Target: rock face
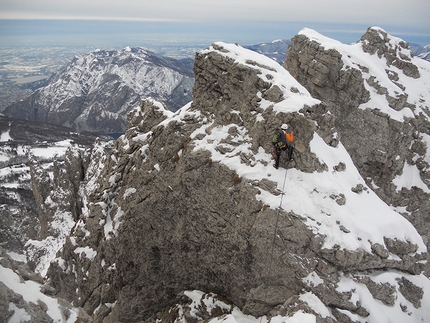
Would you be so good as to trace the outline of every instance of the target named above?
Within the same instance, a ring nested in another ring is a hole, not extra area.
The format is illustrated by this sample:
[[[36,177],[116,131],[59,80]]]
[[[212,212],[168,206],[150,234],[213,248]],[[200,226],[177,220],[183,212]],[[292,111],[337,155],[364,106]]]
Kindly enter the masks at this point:
[[[43,123],[20,120],[0,116],[0,131],[1,135],[0,146],[0,201],[1,205],[0,210],[1,215],[0,224],[0,246],[9,251],[21,253],[27,241],[31,239],[43,239],[50,235],[47,231],[50,224],[49,218],[43,218],[44,212],[38,212],[45,207],[45,201],[47,196],[52,193],[52,187],[48,187],[50,181],[48,173],[53,172],[55,159],[57,166],[63,161],[63,152],[70,146],[81,147],[92,146],[97,138],[94,134],[86,133],[78,133],[73,129]],[[69,176],[73,177],[76,172],[70,172]],[[68,203],[73,203],[71,199]]]
[[[175,111],[192,100],[192,88],[193,82],[192,71],[186,62],[159,56],[143,48],[132,48],[128,47],[120,51],[110,51],[98,50],[82,56],[77,57],[61,72],[52,77],[48,85],[35,91],[31,96],[8,107],[4,110],[4,114],[16,118],[46,122],[65,126],[80,130],[107,133],[124,132],[126,115],[142,98],[151,97],[165,103],[168,108]]]
[[[327,48],[323,46],[325,38],[313,35],[309,30],[294,37],[284,66],[315,97],[323,101],[331,112],[330,119],[325,116],[315,116],[322,128],[336,127],[340,139],[345,146],[366,182],[386,203],[403,210],[402,214],[415,225],[418,231],[430,242],[430,189],[430,166],[428,156],[430,128],[429,116],[430,114],[428,96],[429,90],[413,80],[419,80],[423,71],[428,70],[428,63],[413,57],[406,42],[389,35],[379,28],[369,28],[356,45],[341,45],[336,48],[350,47],[350,56],[341,53],[333,47]],[[414,173],[418,180],[407,188],[397,184],[411,179]],[[379,70],[369,70],[369,62],[380,61]],[[352,50],[353,46],[361,50],[359,52]]]
[[[43,278],[31,271],[27,264],[18,261],[11,258],[4,249],[0,247],[0,270],[3,277],[7,276],[7,283],[0,282],[0,322],[7,322],[22,321],[21,318],[28,322],[50,322],[72,320],[80,322],[92,322],[92,319],[81,309],[75,308],[65,300],[52,298],[49,294],[53,291],[48,287],[43,285]],[[17,292],[12,289],[18,285],[24,286]]]
[[[311,81],[293,74],[320,97],[337,79],[343,80],[332,92],[336,99],[319,102],[283,68],[269,59],[235,45],[217,43],[196,55],[195,69],[194,101],[174,114],[154,100],[144,100],[127,118],[128,129],[108,154],[93,152],[81,175],[73,179],[79,181],[82,209],[77,208],[77,222],[48,271],[49,282],[59,296],[82,308],[98,322],[149,322],[172,321],[172,306],[183,300],[183,290],[198,290],[217,293],[250,315],[289,316],[305,313],[318,322],[374,320],[382,314],[374,306],[384,306],[406,321],[412,315],[419,320],[425,318],[429,298],[424,298],[420,285],[429,286],[428,278],[420,274],[429,267],[424,261],[427,256],[425,243],[411,224],[381,201],[360,176],[348,154],[370,158],[368,150],[341,144],[340,122],[337,116],[340,106],[334,103],[337,99],[347,100],[349,110],[368,101],[371,95],[359,71],[343,71],[341,54],[332,49],[325,63],[297,62],[296,71],[306,70]],[[296,131],[294,162],[280,164],[288,170],[274,170],[271,164],[271,135],[283,123],[289,123]],[[326,51],[300,34],[297,39],[303,53],[311,52],[316,57]],[[71,154],[71,166],[81,157]],[[355,127],[360,128],[364,121],[357,121]],[[231,313],[218,310],[219,316]],[[372,222],[371,230],[363,224]],[[195,320],[190,313],[187,322]],[[384,230],[388,221],[390,232]]]

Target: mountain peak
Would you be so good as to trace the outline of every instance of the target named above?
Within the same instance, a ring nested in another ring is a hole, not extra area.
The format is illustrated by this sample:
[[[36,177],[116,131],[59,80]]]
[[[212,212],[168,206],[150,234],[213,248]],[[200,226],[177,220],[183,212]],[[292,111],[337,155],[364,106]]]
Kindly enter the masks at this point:
[[[125,115],[144,98],[153,97],[175,111],[192,100],[192,92],[193,78],[190,66],[174,59],[159,56],[142,47],[127,47],[122,50],[97,50],[74,58],[64,70],[52,77],[50,83],[46,86],[37,90],[29,97],[6,108],[4,113],[11,117],[52,123],[66,126],[74,129],[106,133],[122,132],[126,129]]]
[[[414,200],[414,194],[393,190],[393,166],[397,171],[407,162],[419,161],[424,165],[422,145],[417,143],[414,152],[392,151],[388,145],[381,150],[368,151],[369,143],[364,144],[362,140],[372,141],[361,128],[364,122],[371,131],[372,120],[381,123],[374,141],[378,143],[393,133],[389,127],[402,127],[405,136],[394,140],[409,142],[419,140],[412,129],[416,124],[402,126],[359,106],[362,97],[346,106],[335,105],[310,85],[329,86],[323,73],[340,73],[336,80],[353,80],[353,87],[337,84],[330,90],[344,91],[340,97],[354,99],[359,88],[369,97],[373,95],[355,69],[357,65],[343,66],[344,62],[355,63],[353,54],[360,46],[353,46],[352,52],[333,41],[329,49],[302,34],[293,39],[289,62],[298,68],[297,73],[309,73],[309,92],[281,66],[272,60],[234,44],[218,42],[196,54],[194,100],[174,113],[165,113],[162,105],[153,100],[145,100],[130,114],[127,133],[120,137],[99,171],[94,174],[87,173],[86,182],[96,183],[86,197],[87,206],[61,252],[51,265],[48,273],[53,286],[68,286],[59,290],[59,296],[71,299],[97,316],[97,320],[124,321],[144,320],[172,305],[185,290],[212,291],[230,300],[248,315],[289,315],[303,308],[306,299],[317,300],[333,318],[340,320],[346,316],[376,322],[381,313],[390,312],[383,319],[397,315],[403,319],[409,318],[399,305],[381,305],[374,284],[387,285],[394,296],[386,301],[390,304],[406,299],[416,302],[404,288],[428,285],[428,279],[422,275],[427,248],[422,237],[408,220],[382,199],[386,195]],[[272,168],[272,136],[282,123],[288,123],[295,131],[294,161],[281,161],[281,169]],[[425,316],[426,306],[407,305],[407,311],[420,318]],[[346,114],[360,116],[351,120],[344,118],[342,108],[347,109]],[[359,146],[354,146],[347,131],[354,133]],[[361,71],[373,69],[360,61]],[[427,192],[419,192],[419,200],[424,201]],[[320,95],[317,100],[310,95],[313,91]],[[300,46],[301,56],[293,55]],[[100,166],[100,160],[94,159],[92,163]],[[106,303],[117,305],[108,309]],[[376,168],[367,169],[369,163]]]
[[[194,99],[174,113],[154,98],[143,100],[128,113],[126,131],[108,152],[99,144],[85,155],[69,151],[63,167],[57,167],[52,180],[34,164],[34,185],[45,189],[39,194],[41,218],[58,217],[59,205],[73,209],[75,220],[65,234],[63,248],[56,254],[41,250],[50,240],[28,243],[34,265],[53,254],[47,278],[57,296],[72,301],[99,322],[165,321],[184,320],[209,320],[216,315],[230,321],[257,321],[252,316],[275,321],[405,322],[413,318],[421,322],[428,317],[430,281],[428,245],[430,230],[427,219],[430,207],[429,188],[429,91],[425,86],[429,78],[429,68],[412,57],[410,61],[419,71],[418,78],[406,75],[392,58],[400,52],[381,45],[380,30],[370,31],[362,42],[346,46],[306,28],[292,40],[284,67],[266,57],[233,44],[218,42],[195,55]],[[288,161],[283,151],[279,170],[274,168],[272,137],[283,123],[289,124],[295,133],[293,160]],[[77,200],[67,205],[67,196],[57,192],[72,192]],[[368,44],[380,48],[372,54],[363,50]],[[209,311],[216,302],[220,308]]]

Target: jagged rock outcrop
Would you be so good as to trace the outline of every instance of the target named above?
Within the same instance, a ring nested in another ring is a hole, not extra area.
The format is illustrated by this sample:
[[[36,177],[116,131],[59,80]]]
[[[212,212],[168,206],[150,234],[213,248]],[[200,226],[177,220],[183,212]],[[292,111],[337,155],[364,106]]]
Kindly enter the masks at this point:
[[[360,41],[353,45],[333,44],[331,40],[327,43],[326,38],[311,31],[305,30],[293,38],[284,67],[315,97],[323,101],[330,112],[330,117],[315,111],[309,111],[316,119],[321,128],[329,129],[334,126],[338,132],[340,139],[345,146],[366,182],[388,204],[399,209],[426,239],[426,244],[430,239],[429,217],[430,213],[430,177],[429,150],[430,120],[429,88],[422,85],[421,77],[427,77],[428,63],[414,57],[408,49],[408,44],[402,40],[391,36],[379,28],[369,28]],[[401,187],[400,182],[410,182],[409,187]]]
[[[125,119],[128,112],[144,98],[151,97],[163,103],[171,110],[175,111],[193,99],[191,91],[193,83],[192,71],[188,63],[182,61],[160,56],[143,48],[138,47],[134,48],[127,47],[122,50],[114,51],[97,50],[82,56],[75,57],[65,69],[52,77],[48,85],[35,91],[31,96],[8,107],[4,110],[4,114],[16,118],[46,122],[66,126],[82,131],[89,131],[107,133],[124,132],[126,127]]]
[[[63,156],[61,156],[68,146],[74,145],[83,147],[92,145],[98,136],[90,133],[79,133],[72,129],[54,125],[15,119],[0,116],[0,185],[0,244],[4,249],[18,253],[23,253],[26,242],[31,239],[39,239],[46,238],[49,234],[49,228],[50,223],[42,211],[44,207],[45,199],[52,191],[52,187],[48,187],[49,173],[53,171],[54,159],[63,160]],[[75,172],[70,172],[68,176],[74,176]],[[63,204],[73,203],[71,199]],[[72,183],[79,183],[74,178]],[[100,140],[108,140],[101,136]],[[31,174],[36,175],[31,180]]]
[[[78,221],[49,269],[48,278],[57,295],[81,307],[98,322],[160,321],[164,309],[176,304],[186,290],[199,290],[217,293],[250,315],[289,316],[304,312],[321,322],[352,322],[356,318],[375,318],[374,306],[382,299],[403,317],[411,313],[419,319],[425,316],[423,298],[413,296],[421,283],[429,286],[428,279],[420,274],[425,268],[426,248],[421,238],[411,224],[382,202],[359,175],[338,135],[335,118],[330,116],[331,104],[316,100],[279,65],[269,59],[234,45],[217,43],[196,55],[194,101],[174,114],[164,109],[162,104],[149,100],[141,103],[128,117],[129,126],[124,136],[120,137],[109,154],[90,159],[81,186],[85,203]],[[296,135],[296,153],[293,163],[282,163],[289,173],[271,168],[271,135],[284,122],[292,125]],[[384,298],[374,289],[377,284],[397,297],[393,305],[390,296]],[[358,75],[354,74],[341,76],[345,82]],[[369,91],[357,81],[356,90]],[[351,101],[356,97],[355,93],[346,95]],[[284,189],[287,193],[287,202],[283,204]],[[389,221],[390,232],[383,231]],[[372,222],[371,231],[365,224]],[[341,56],[334,54],[338,62]]]
[[[239,134],[241,126],[229,120],[232,103],[230,97],[217,107],[209,108],[208,103],[219,101],[210,98],[203,102],[192,103],[195,110],[204,103],[206,118],[192,111],[165,125],[159,125],[167,112],[159,105],[146,102],[141,105],[146,113],[137,110],[131,113],[130,119],[136,123],[118,140],[99,184],[100,189],[94,191],[85,222],[85,230],[89,230],[90,235],[83,235],[83,225],[77,227],[73,238],[67,241],[63,250],[67,266],[83,267],[84,276],[77,270],[79,294],[67,295],[91,314],[100,304],[117,302],[120,306],[98,312],[98,316],[108,315],[106,321],[143,319],[175,300],[179,291],[187,289],[211,290],[221,293],[254,315],[263,314],[268,307],[264,300],[264,277],[269,259],[266,252],[270,247],[276,212],[261,202],[248,198],[259,194],[258,183],[252,183],[227,167],[211,160],[209,151],[193,151],[193,143],[190,136],[204,122],[214,128],[228,124],[231,139],[224,143],[236,146],[244,143]],[[289,248],[304,250],[311,241],[310,233],[299,219],[289,216],[279,222],[284,227],[295,227],[294,236],[297,241]],[[282,288],[273,290],[269,307],[299,292],[303,285],[298,277],[282,277]],[[253,89],[255,83],[249,82],[250,87],[239,94],[248,93],[250,102],[246,98],[238,108],[244,114],[242,118],[248,122],[252,111],[248,106],[254,99],[256,111],[261,110],[256,103],[258,90],[269,90],[271,83]],[[67,294],[72,290],[65,282],[70,281],[67,274],[54,264],[49,275],[53,286]],[[150,131],[141,135],[138,128],[157,116],[161,117]],[[201,71],[221,73],[235,65],[233,61],[225,60],[224,67]],[[313,155],[305,149],[303,161],[319,164]],[[90,248],[85,254],[75,253],[75,246],[84,243]],[[308,129],[313,129],[304,117],[296,115],[297,122],[306,123]],[[251,156],[241,155],[246,164],[255,162]],[[219,54],[209,53],[209,58],[222,59]],[[209,60],[203,57],[196,60],[196,65]],[[237,78],[236,71],[232,71],[228,78]],[[277,266],[286,266],[279,263],[273,270],[272,276],[278,271]],[[287,256],[283,261],[287,263],[295,260]],[[178,268],[178,263],[187,264],[182,268]],[[280,122],[273,116],[273,124]],[[303,139],[310,140],[310,132]],[[257,137],[258,129],[251,132]],[[217,197],[212,198],[215,187]],[[204,89],[208,84],[199,83]],[[195,92],[203,91],[196,86]],[[248,74],[255,75],[250,68]],[[303,141],[303,148],[309,144]],[[298,156],[297,163],[303,160]]]
[[[55,253],[60,249],[79,219],[83,209],[86,208],[86,193],[81,183],[86,180],[85,174],[90,173],[94,176],[98,175],[97,163],[110,143],[105,141],[97,140],[92,148],[80,146],[71,146],[67,149],[63,158],[58,158],[53,161],[52,172],[52,178],[34,156],[30,156],[29,163],[33,189],[32,189],[37,207],[38,221],[40,228],[38,236],[27,241],[25,248],[28,263],[32,268],[45,275],[51,260],[55,257]]]
[[[57,300],[49,296],[49,287],[43,285],[43,278],[39,275],[31,271],[27,264],[15,260],[10,257],[4,249],[0,247],[0,269],[1,275],[7,277],[7,285],[0,281],[0,322],[15,322],[19,321],[48,323],[71,320],[87,323],[92,321],[91,317],[86,314],[82,309],[75,308],[69,303],[61,298]],[[17,286],[23,286],[18,289]]]

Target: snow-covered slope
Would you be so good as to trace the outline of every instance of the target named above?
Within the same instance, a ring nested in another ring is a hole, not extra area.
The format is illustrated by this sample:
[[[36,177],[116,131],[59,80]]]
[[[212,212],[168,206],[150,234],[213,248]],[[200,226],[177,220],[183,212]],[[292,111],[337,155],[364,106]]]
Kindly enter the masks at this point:
[[[371,27],[356,44],[346,45],[326,37],[311,29],[304,29],[292,41],[285,67],[316,97],[323,101],[327,106],[330,114],[316,118],[321,129],[329,129],[333,127],[365,181],[380,198],[410,221],[427,242],[430,236],[430,229],[428,225],[430,205],[430,131],[430,63],[414,56],[404,41],[388,34],[380,27]]]
[[[400,215],[393,211],[367,187],[342,144],[337,147],[329,147],[316,132],[309,148],[330,171],[308,174],[292,169],[287,173],[285,195],[282,207],[287,210],[311,218],[307,223],[318,233],[327,236],[324,247],[331,248],[335,245],[351,250],[362,248],[370,252],[372,243],[384,244],[383,237],[401,239],[419,245],[419,252],[425,252],[426,248],[413,226]],[[261,77],[265,82],[269,81],[283,90],[283,100],[275,104],[262,98],[259,105],[263,109],[272,108],[275,114],[280,112],[289,113],[298,112],[306,105],[310,106],[319,102],[311,98],[306,89],[300,87],[291,75],[280,66],[271,62],[271,60],[234,45],[217,43],[223,50],[217,51],[220,55],[234,59],[235,63],[256,68],[252,62],[259,62]],[[195,149],[209,149],[213,160],[224,164],[246,178],[260,181],[265,178],[276,178],[278,188],[282,190],[284,170],[274,171],[270,164],[271,154],[256,155],[256,162],[248,166],[241,163],[241,154],[253,154],[251,140],[245,127],[239,128],[242,140],[250,142],[235,147],[222,143],[227,141],[229,125],[215,127],[202,139],[195,142]],[[279,197],[262,194],[260,198],[267,204],[276,209],[279,203]],[[213,122],[203,125],[190,136],[192,140],[200,134],[207,133],[207,129],[213,127]],[[333,168],[340,163],[346,164],[345,172],[333,172]],[[336,200],[342,194],[348,202],[340,206]],[[189,112],[184,108],[177,115],[176,120],[180,121],[180,116]],[[268,121],[259,113],[256,121],[264,123]],[[216,149],[220,144],[230,152],[224,153]],[[359,186],[362,190],[359,195],[350,189]],[[341,225],[354,233],[346,233],[339,229]],[[291,92],[290,88],[299,88],[297,93]],[[400,181],[401,186],[411,184]],[[164,123],[172,121],[168,118]],[[214,51],[214,47],[207,50]]]
[[[0,288],[4,294],[2,300],[7,301],[0,304],[0,321],[5,323],[26,322],[62,322],[66,323],[81,322],[91,322],[89,316],[81,309],[73,307],[64,300],[57,299],[51,295],[44,289],[42,282],[37,282],[22,274],[25,274],[20,267],[22,264],[22,259],[13,255],[2,254],[2,258],[0,261]]]
[[[97,50],[82,56],[76,56],[63,71],[53,76],[48,85],[38,90],[29,97],[8,107],[4,112],[8,116],[24,119],[35,120],[68,126],[79,130],[98,131],[105,133],[112,132],[123,132],[125,128],[125,115],[143,98],[152,97],[166,104],[167,107],[174,111],[193,99],[191,91],[193,82],[192,70],[189,63],[169,58],[159,56],[141,47],[132,48],[127,47],[121,50],[113,51]]]
[[[308,90],[274,60],[236,45],[219,42],[196,54],[194,100],[176,112],[166,111],[162,104],[153,100],[146,100],[133,109],[126,120],[129,127],[110,152],[99,149],[90,151],[84,174],[74,179],[81,207],[74,227],[54,259],[32,259],[41,269],[51,260],[47,277],[57,296],[73,301],[100,322],[128,321],[186,322],[200,320],[211,322],[363,322],[376,323],[425,322],[430,315],[430,281],[428,277],[427,232],[417,227],[404,213],[411,207],[420,210],[420,205],[408,205],[403,209],[387,203],[375,189],[372,177],[364,178],[347,145],[343,143],[330,101],[324,102],[311,96]],[[412,147],[398,151],[398,160],[426,164],[428,157],[427,133],[410,131],[405,125],[414,116],[422,126],[428,124],[428,90],[419,83],[429,80],[428,65],[417,65],[420,78],[407,77],[386,62],[376,55],[360,52],[359,44],[346,46],[305,29],[300,35],[319,41],[314,47],[333,54],[339,65],[359,68],[365,76],[386,89],[387,96],[399,96],[394,83],[408,96],[407,106],[392,111],[370,84],[362,86],[368,93],[364,104],[371,101],[375,116],[349,122],[351,129],[369,125],[380,116],[411,135],[420,148],[419,153]],[[290,124],[295,132],[295,153],[293,162],[281,161],[281,169],[273,168],[271,137],[283,122]],[[396,176],[396,189],[404,190],[419,184],[425,195],[425,180]],[[46,210],[62,204],[55,189],[45,199]],[[302,67],[312,72],[318,83],[318,55],[315,60]],[[84,157],[68,154],[68,164],[73,165]],[[65,174],[58,171],[59,178],[53,181],[60,190]],[[370,106],[349,107],[358,111],[368,111]],[[407,59],[413,59],[401,49],[400,53]]]
[[[335,127],[325,131],[316,120],[314,113],[331,114],[321,102],[317,100],[282,67],[271,59],[233,44],[217,43],[196,55],[196,82],[194,101],[175,113],[166,112],[160,103],[148,101],[131,112],[129,129],[119,140],[104,164],[103,177],[92,182],[86,207],[62,253],[51,265],[50,272],[57,286],[71,279],[75,281],[61,296],[77,300],[86,299],[92,283],[96,289],[108,288],[120,277],[133,277],[115,290],[117,304],[106,313],[103,300],[92,314],[112,320],[134,320],[147,317],[172,302],[176,294],[192,287],[208,292],[215,290],[231,300],[245,313],[260,316],[271,310],[272,321],[293,322],[299,318],[313,320],[324,318],[346,322],[403,322],[413,317],[418,323],[430,315],[429,279],[421,272],[427,267],[427,245],[415,227],[379,197],[361,176],[349,153],[337,136]],[[282,162],[283,168],[277,170],[272,167],[270,135],[284,122],[290,123],[296,134],[296,152],[292,163]],[[131,300],[140,304],[142,310],[133,315]],[[228,320],[240,322],[245,316],[229,315]],[[161,291],[171,294],[173,298],[156,296]]]

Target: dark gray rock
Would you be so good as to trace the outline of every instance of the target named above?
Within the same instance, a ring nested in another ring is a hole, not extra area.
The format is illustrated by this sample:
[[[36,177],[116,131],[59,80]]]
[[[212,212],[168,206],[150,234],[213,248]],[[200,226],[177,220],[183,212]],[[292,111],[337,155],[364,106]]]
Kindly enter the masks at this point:
[[[419,308],[421,305],[421,300],[423,296],[424,292],[422,288],[414,284],[409,280],[404,277],[400,278],[402,279],[398,279],[399,289],[401,293],[407,300],[413,304],[415,308]]]
[[[395,304],[396,296],[395,297],[396,290],[395,286],[393,286],[387,283],[381,284],[376,283],[372,281],[369,277],[364,277],[366,278],[361,279],[360,282],[365,284],[368,289],[374,298],[381,301],[385,304],[389,306],[393,306]]]
[[[237,156],[243,165],[254,166],[257,152],[270,154],[273,148],[269,139],[282,122],[289,123],[297,132],[295,163],[281,165],[307,173],[332,172],[309,148],[316,132],[332,147],[338,147],[341,140],[365,175],[379,183],[392,181],[394,174],[377,173],[386,169],[401,169],[402,165],[391,152],[371,150],[373,144],[388,143],[387,135],[402,130],[405,136],[413,133],[408,126],[392,120],[378,110],[358,112],[357,105],[369,97],[362,74],[366,67],[343,69],[340,53],[298,36],[297,43],[303,53],[310,53],[318,58],[313,63],[306,55],[297,53],[296,73],[305,72],[306,84],[326,101],[313,106],[305,106],[297,113],[275,112],[273,106],[283,97],[299,91],[299,85],[283,90],[273,80],[274,69],[256,60],[248,60],[243,64],[228,56],[229,47],[219,43],[196,55],[194,102],[173,116],[154,100],[144,100],[127,118],[128,129],[109,152],[95,148],[85,154],[68,154],[67,166],[71,169],[82,169],[74,177],[57,170],[53,182],[58,190],[66,186],[69,192],[81,187],[82,206],[76,222],[48,273],[49,283],[57,295],[81,307],[98,322],[107,323],[174,319],[176,313],[165,310],[178,302],[184,303],[183,290],[213,291],[238,306],[244,313],[254,315],[289,315],[300,309],[317,316],[317,322],[334,322],[332,318],[323,318],[302,301],[295,302],[304,291],[312,292],[331,312],[336,319],[343,322],[351,321],[343,312],[348,311],[364,320],[372,311],[356,301],[353,289],[341,293],[338,287],[344,277],[354,283],[376,271],[418,274],[422,272],[427,254],[415,254],[418,245],[395,239],[385,239],[384,244],[373,244],[371,249],[345,250],[338,245],[330,248],[324,246],[325,237],[306,223],[311,217],[268,207],[258,197],[263,190],[277,196],[283,193],[270,178],[258,181],[241,177],[238,172],[217,161],[208,149],[194,149],[205,137],[222,128],[226,137],[213,149],[224,157],[242,145],[249,145],[251,153],[239,152]],[[397,291],[385,284],[379,286],[364,278],[366,286],[375,299],[390,304]],[[354,146],[349,131],[355,134],[368,127],[367,122],[379,130],[374,143],[363,137],[357,139],[363,146]],[[348,186],[348,191],[326,194],[337,202],[336,208],[347,209],[347,194],[352,195]],[[349,237],[352,233],[346,224],[338,221],[335,229]],[[331,100],[330,93],[346,104],[345,112]],[[377,193],[384,197],[395,190],[388,184]],[[422,213],[420,205],[410,204],[408,195],[403,203]],[[400,158],[412,158],[407,149],[399,149]],[[366,172],[369,163],[380,165],[378,170]],[[415,288],[402,281],[404,294]],[[339,119],[342,113],[351,118],[345,125]],[[333,171],[342,172],[346,166],[339,163]],[[425,147],[416,143],[415,151],[423,153]],[[195,319],[185,308],[185,318],[191,321]],[[212,317],[202,309],[202,318],[207,320]],[[270,106],[264,110],[259,104],[262,100]],[[391,293],[386,297],[380,296],[379,290]],[[291,52],[297,49],[294,39]],[[40,188],[40,196],[48,193]],[[246,128],[246,138],[240,133]],[[356,186],[356,193],[364,193]],[[415,304],[421,299],[419,292]]]
[[[428,116],[420,112],[421,106],[428,111],[428,105],[425,98],[413,105],[406,101],[408,94],[396,75],[396,68],[414,81],[420,78],[419,68],[414,64],[412,53],[408,49],[407,42],[394,40],[384,31],[378,28],[369,28],[359,42],[364,52],[375,55],[383,60],[388,78],[398,87],[397,97],[389,96],[387,89],[373,75],[364,77],[371,69],[363,65],[349,66],[345,65],[342,59],[342,54],[334,49],[326,49],[322,45],[303,34],[294,37],[288,51],[284,67],[315,97],[323,101],[324,105],[318,109],[307,109],[306,113],[317,121],[320,128],[319,132],[326,142],[330,142],[330,128],[337,130],[340,139],[350,155],[362,176],[370,187],[389,205],[396,207],[405,207],[408,212],[403,214],[415,227],[423,237],[427,245],[430,240],[430,197],[429,193],[417,187],[405,188],[397,188],[393,183],[394,178],[402,174],[405,166],[416,166],[423,183],[429,187],[429,173],[430,165],[422,157],[429,154],[422,148],[426,145],[422,135],[429,136],[430,125]],[[409,107],[414,114],[414,118],[405,118],[404,123],[377,109],[362,109],[358,107],[370,99],[370,93],[366,88],[365,83],[385,98],[389,107],[395,111]],[[330,119],[326,116],[329,109]],[[425,274],[430,274],[428,267]]]

